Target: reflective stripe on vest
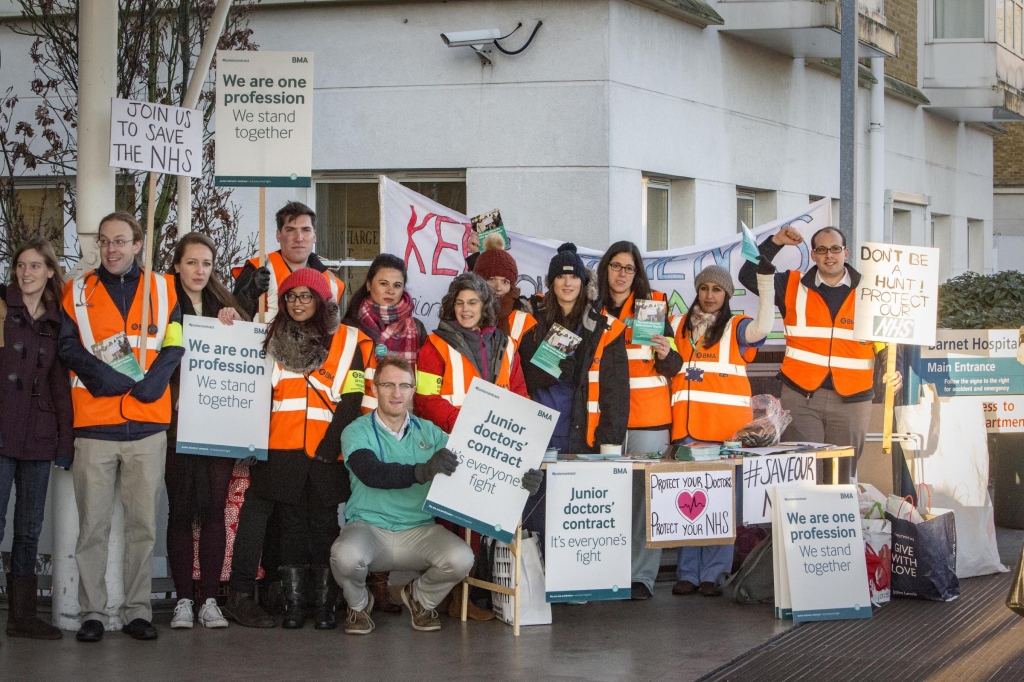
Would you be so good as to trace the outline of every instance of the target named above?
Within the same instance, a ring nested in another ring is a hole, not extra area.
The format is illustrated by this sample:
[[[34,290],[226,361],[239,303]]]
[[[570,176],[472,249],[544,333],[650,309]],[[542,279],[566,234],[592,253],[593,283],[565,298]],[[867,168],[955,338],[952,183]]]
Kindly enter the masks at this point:
[[[831,373],[833,386],[840,395],[848,396],[869,390],[873,384],[874,348],[872,343],[858,341],[853,338],[853,323],[855,308],[855,293],[852,289],[837,314],[834,321],[825,301],[819,293],[803,284],[800,271],[791,271],[785,292],[786,314],[783,321],[786,335],[786,349],[781,371],[791,381],[804,390],[813,391],[819,388],[827,376]]]
[[[520,345],[523,335],[537,324],[536,320],[529,314],[523,311],[515,310],[510,314],[510,332],[509,336],[518,344]]]
[[[445,368],[440,391],[440,396],[455,407],[459,408],[463,406],[468,389],[473,377],[479,376],[476,367],[459,352],[434,333],[427,337],[445,360]],[[510,337],[506,343],[502,359],[502,363],[494,383],[501,388],[509,389],[511,369],[515,356],[517,345]]]
[[[279,287],[292,271],[278,250],[267,255],[265,264],[270,272],[270,281],[266,296],[267,302],[265,319],[267,323],[272,322],[278,311]],[[344,291],[344,286],[338,278],[328,271],[324,271],[323,274],[329,285],[332,298],[336,303],[340,303],[341,297]],[[257,257],[249,261],[257,270],[261,265]]]
[[[627,325],[625,338],[630,380],[630,407],[628,429],[649,428],[669,425],[672,420],[669,381],[655,370],[655,352],[652,346],[632,344],[632,328]],[[631,293],[624,303],[617,321],[623,324],[633,315],[634,295]],[[661,292],[653,291],[650,299],[667,302],[667,297]],[[610,319],[615,319],[604,310],[603,314]]]

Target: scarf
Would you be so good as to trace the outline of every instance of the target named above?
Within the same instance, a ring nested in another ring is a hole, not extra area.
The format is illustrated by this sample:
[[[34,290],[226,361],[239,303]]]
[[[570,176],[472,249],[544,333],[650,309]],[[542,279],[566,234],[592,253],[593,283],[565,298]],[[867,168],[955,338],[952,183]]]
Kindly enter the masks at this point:
[[[267,344],[267,352],[286,370],[299,374],[309,374],[320,368],[327,359],[332,338],[323,339],[311,324],[295,321],[282,311],[275,319],[276,327]],[[336,333],[340,322],[338,308],[334,303],[327,303],[332,319],[332,335]]]
[[[368,297],[360,304],[357,314],[361,325],[377,346],[383,345],[388,351],[400,354],[415,368],[420,346],[420,335],[413,316],[414,305],[409,292],[403,292],[402,298],[396,306],[380,306]]]
[[[698,307],[694,307],[689,312],[691,319],[691,339],[694,344],[698,342],[708,329],[717,320],[718,313],[705,313]]]
[[[498,306],[496,326],[500,330],[507,335],[510,335],[510,316],[516,310],[520,295],[520,289],[516,287],[512,287],[507,293],[498,300]]]

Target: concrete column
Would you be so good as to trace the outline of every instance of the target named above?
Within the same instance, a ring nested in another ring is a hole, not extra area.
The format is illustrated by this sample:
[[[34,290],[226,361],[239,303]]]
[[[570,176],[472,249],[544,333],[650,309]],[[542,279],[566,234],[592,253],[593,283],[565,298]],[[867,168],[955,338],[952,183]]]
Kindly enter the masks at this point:
[[[885,204],[885,117],[884,104],[885,78],[883,58],[871,58],[871,71],[877,82],[871,86],[871,114],[869,130],[870,172],[868,235],[869,242],[884,242]]]

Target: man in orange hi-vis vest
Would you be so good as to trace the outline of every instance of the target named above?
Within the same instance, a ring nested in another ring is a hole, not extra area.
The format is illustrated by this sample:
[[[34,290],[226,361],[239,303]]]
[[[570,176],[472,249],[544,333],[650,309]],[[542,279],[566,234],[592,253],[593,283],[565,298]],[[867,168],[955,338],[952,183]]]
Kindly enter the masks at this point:
[[[258,257],[252,258],[239,270],[233,273],[236,279],[233,293],[244,310],[255,319],[261,295],[267,294],[267,305],[265,321],[269,323],[277,315],[278,288],[291,272],[308,267],[321,272],[327,281],[334,301],[339,304],[345,289],[344,283],[326,267],[313,252],[317,239],[315,226],[316,214],[311,208],[299,202],[290,201],[276,213],[276,237],[281,249],[267,255],[264,263],[260,263]]]
[[[120,472],[125,527],[124,600],[119,612],[126,633],[139,640],[155,639],[158,633],[152,625],[151,572],[159,497],[164,485],[167,428],[171,420],[169,381],[183,355],[181,317],[172,276],[151,274],[148,314],[143,320],[144,274],[135,260],[145,244],[142,229],[131,213],[117,212],[104,217],[99,226],[100,266],[68,282],[64,291],[62,324],[58,341],[60,359],[70,368],[74,409],[75,455],[72,472],[79,519],[79,533],[76,548],[81,626],[76,639],[87,643],[101,640],[106,626],[108,598],[106,576],[109,537],[115,501],[115,483]],[[147,345],[145,368],[138,367],[141,344]]]
[[[807,272],[789,271],[775,273],[775,302],[784,320],[786,349],[780,375],[783,384],[781,402],[794,419],[783,435],[784,440],[818,442],[854,447],[856,453],[851,474],[856,475],[856,460],[861,454],[870,417],[874,390],[875,356],[885,345],[855,340],[853,336],[855,294],[861,275],[846,262],[849,256],[844,236],[836,227],[826,227],[817,231],[810,240],[810,254],[814,264]],[[759,246],[762,263],[769,262],[786,246],[797,246],[803,242],[803,236],[793,227],[786,226]],[[742,266],[739,276],[740,282],[753,293],[757,293],[757,265],[749,262]],[[897,390],[903,385],[900,372],[883,375],[882,381],[893,385]]]

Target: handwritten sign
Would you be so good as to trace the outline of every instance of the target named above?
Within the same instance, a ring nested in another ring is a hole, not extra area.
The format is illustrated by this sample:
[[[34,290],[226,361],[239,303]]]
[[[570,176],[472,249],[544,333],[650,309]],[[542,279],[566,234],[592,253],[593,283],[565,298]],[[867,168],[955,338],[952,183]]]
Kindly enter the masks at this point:
[[[776,486],[803,482],[813,486],[816,481],[815,455],[795,453],[744,458],[742,473],[743,496],[742,519],[744,525],[770,523],[772,515],[770,492]]]
[[[923,247],[864,242],[857,247],[858,257],[856,267],[862,276],[857,286],[854,322],[854,338],[863,341],[896,342],[904,344],[930,346],[935,344],[938,303],[939,249]]]
[[[202,178],[202,151],[203,121],[201,112],[173,106],[112,98],[109,165],[115,167]]]
[[[701,545],[730,544],[735,541],[735,467],[727,463],[681,463],[662,466],[656,473],[645,470],[647,500],[646,547],[655,548]]]

